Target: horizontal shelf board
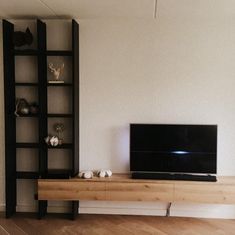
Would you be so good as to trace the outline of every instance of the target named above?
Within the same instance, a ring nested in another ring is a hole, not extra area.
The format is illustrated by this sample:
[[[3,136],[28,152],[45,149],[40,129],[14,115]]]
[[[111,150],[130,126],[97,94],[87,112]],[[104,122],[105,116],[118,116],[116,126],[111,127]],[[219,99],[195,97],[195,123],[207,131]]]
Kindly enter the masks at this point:
[[[71,174],[72,171],[69,169],[49,169],[46,175],[47,178],[51,179],[62,178],[60,179],[66,178],[70,178]]]
[[[38,179],[39,177],[39,173],[37,172],[29,172],[21,171],[17,171],[16,174],[18,179]]]
[[[18,118],[23,117],[39,117],[39,114],[19,114],[19,116],[15,116]]]
[[[67,50],[62,51],[64,50],[48,50],[47,52],[46,50],[46,55],[51,56],[71,56],[73,55],[73,51]]]
[[[73,116],[73,114],[64,114],[60,113],[62,114],[58,114],[54,113],[56,114],[48,114],[42,115],[40,116],[45,116],[51,118],[72,118]],[[16,116],[14,113],[14,116],[18,117],[16,118],[29,117],[38,117],[41,115],[39,114],[19,114],[19,116]]]
[[[73,117],[73,114],[55,114],[57,113],[54,114],[50,113],[52,114],[47,114],[47,117],[53,118],[62,117],[69,118]]]
[[[73,86],[73,83],[47,83],[47,86]],[[16,82],[15,85],[18,86],[37,86],[40,84],[36,83],[26,83]]]
[[[39,146],[39,144],[37,143],[16,143],[16,148],[38,148]]]
[[[27,49],[21,50],[19,49],[15,49],[13,52],[14,55],[17,56],[35,56],[39,55],[56,56],[73,56],[73,51],[71,50],[54,50],[40,51],[36,49]]]
[[[67,143],[64,144],[55,146],[49,146],[48,144],[48,148],[51,149],[71,149],[73,146],[73,144]]]
[[[14,55],[19,56],[34,56],[39,54],[38,50],[32,49],[24,49],[26,50],[15,49],[14,51]]]
[[[38,83],[26,83],[16,82],[15,85],[18,86],[38,86]]]
[[[63,86],[61,87],[66,86],[73,86],[73,84],[71,83],[47,83],[47,86],[61,86],[59,87]]]

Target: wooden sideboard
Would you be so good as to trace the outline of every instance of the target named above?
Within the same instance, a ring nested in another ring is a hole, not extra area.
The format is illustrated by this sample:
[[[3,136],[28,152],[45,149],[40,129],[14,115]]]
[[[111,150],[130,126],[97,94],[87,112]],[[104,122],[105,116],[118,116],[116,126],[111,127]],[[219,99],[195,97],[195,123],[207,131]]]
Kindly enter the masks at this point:
[[[80,179],[76,178],[66,179],[38,179],[38,200],[51,200],[70,201],[83,200],[122,201],[149,201],[178,202],[212,203],[215,204],[235,204],[235,177],[223,176],[225,177],[219,177],[217,182],[180,181],[154,180],[149,180],[131,179],[129,174],[115,174],[109,178],[104,178]]]

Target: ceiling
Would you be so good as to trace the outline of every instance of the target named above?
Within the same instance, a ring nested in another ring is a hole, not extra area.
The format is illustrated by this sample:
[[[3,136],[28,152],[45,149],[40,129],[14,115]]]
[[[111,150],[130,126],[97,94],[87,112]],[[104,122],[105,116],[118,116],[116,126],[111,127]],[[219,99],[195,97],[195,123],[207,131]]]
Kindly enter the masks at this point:
[[[15,19],[38,18],[46,19],[47,18],[74,18],[78,19],[89,18],[100,18],[119,17],[123,18],[127,17],[144,18],[149,18],[149,19],[165,17],[176,18],[199,18],[230,17],[235,18],[235,0],[66,0],[0,0],[0,18]]]
[[[152,18],[154,17],[156,0],[66,0],[68,1],[62,0],[0,0],[0,18],[10,18],[14,19],[23,18],[33,18],[37,17],[42,18],[85,18],[108,17],[127,17]]]
[[[230,18],[235,20],[235,0],[158,0],[158,17],[170,18],[195,19],[199,20],[202,19],[221,19]]]

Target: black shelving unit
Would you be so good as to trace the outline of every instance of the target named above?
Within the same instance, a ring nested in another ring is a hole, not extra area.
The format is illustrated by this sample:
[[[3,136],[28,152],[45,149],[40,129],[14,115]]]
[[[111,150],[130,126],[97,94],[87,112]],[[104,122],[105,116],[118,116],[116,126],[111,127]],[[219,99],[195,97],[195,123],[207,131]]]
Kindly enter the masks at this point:
[[[38,84],[39,83],[17,83],[16,81],[15,86],[36,86],[37,88]]]
[[[60,86],[58,87],[64,87],[65,85],[65,87],[69,86],[73,86],[73,84],[71,83],[59,83],[57,84],[47,83],[47,86],[51,86],[54,87],[52,86],[56,87]]]
[[[5,156],[6,178],[6,217],[9,218],[16,212],[17,196],[17,179],[27,179],[36,180],[39,178],[69,178],[75,176],[79,171],[79,40],[79,24],[73,19],[71,24],[72,30],[72,50],[47,50],[46,33],[46,25],[42,20],[37,20],[37,38],[38,44],[36,49],[29,49],[23,50],[15,49],[12,40],[14,29],[14,25],[8,21],[3,20],[3,41],[4,63],[5,117]],[[72,127],[71,135],[72,142],[53,147],[46,144],[44,139],[48,134],[48,119],[63,118],[71,119]],[[47,73],[48,69],[47,60],[49,56],[69,57],[72,64],[72,75],[71,82],[67,83],[54,84],[48,83]],[[39,113],[15,116],[16,87],[23,89],[26,87],[35,87],[38,92]],[[72,112],[68,113],[48,113],[48,87],[59,87],[69,89],[72,96]],[[38,82],[16,82],[15,65],[15,58],[20,56],[33,56],[37,58]],[[38,142],[34,143],[24,142],[17,142],[16,138],[17,120],[22,118],[33,118],[38,120]],[[38,152],[38,171],[34,172],[17,171],[16,161],[17,149],[36,149]],[[72,153],[72,163],[70,169],[49,169],[48,164],[48,150],[56,149],[60,151],[64,149],[69,149]],[[38,201],[38,217],[41,218],[47,213],[47,201]],[[73,201],[71,205],[71,215],[73,219],[78,212],[79,202]]]

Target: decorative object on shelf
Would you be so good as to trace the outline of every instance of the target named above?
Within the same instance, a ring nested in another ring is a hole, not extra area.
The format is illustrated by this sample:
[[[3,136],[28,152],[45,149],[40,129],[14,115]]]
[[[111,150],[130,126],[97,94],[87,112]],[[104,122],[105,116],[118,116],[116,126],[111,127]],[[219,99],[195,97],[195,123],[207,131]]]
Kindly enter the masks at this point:
[[[19,31],[17,31],[13,33],[13,42],[14,46],[19,47],[26,45],[31,45],[33,41],[33,36],[28,27],[25,32]]]
[[[59,138],[57,136],[53,136],[50,138],[50,142],[51,146],[57,146],[59,143]]]
[[[44,139],[47,145],[51,146],[55,146],[54,147],[58,145],[59,145],[59,138],[56,136],[50,136],[50,135],[44,138]]]
[[[37,103],[35,102],[34,102],[30,104],[28,103],[26,99],[22,98],[18,98],[16,99],[15,108],[15,113],[14,111],[15,116],[19,117],[21,115],[33,114],[37,114],[39,111],[39,107]]]
[[[44,138],[45,141],[47,145],[52,146],[62,145],[63,143],[63,139],[61,138],[61,134],[64,130],[65,128],[63,123],[55,123],[53,127],[55,128],[53,129],[57,132],[57,136],[53,135],[55,136],[49,134],[48,136]]]
[[[93,172],[88,170],[87,171],[83,171],[79,172],[78,177],[81,178],[85,179],[89,179],[93,178]]]
[[[30,110],[30,108],[28,102],[27,103],[26,99],[22,98],[17,98],[16,101],[15,107],[15,111],[14,113],[17,117],[21,115],[20,114],[26,115],[29,114]]]
[[[59,145],[61,145],[63,143],[63,139],[61,137],[61,133],[64,131],[65,127],[63,123],[55,123],[54,126],[54,130],[57,132],[59,141]]]
[[[49,83],[64,83],[64,81],[63,80],[59,80],[59,79],[64,68],[64,63],[62,63],[62,65],[56,68],[53,63],[49,63],[48,66],[49,70],[52,74],[54,78],[53,80],[49,80]]]
[[[44,138],[46,144],[49,145],[50,145],[50,140],[52,136],[48,135],[48,136]]]
[[[111,177],[112,175],[112,171],[110,170],[106,170],[102,169],[98,171],[96,172],[98,173],[96,173],[98,177],[102,177],[100,178],[105,177]]]
[[[35,102],[34,102],[30,104],[29,110],[31,114],[38,114],[39,110],[39,105]]]

